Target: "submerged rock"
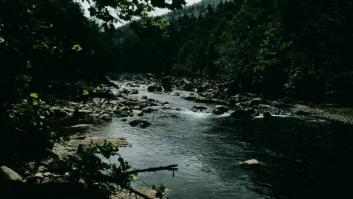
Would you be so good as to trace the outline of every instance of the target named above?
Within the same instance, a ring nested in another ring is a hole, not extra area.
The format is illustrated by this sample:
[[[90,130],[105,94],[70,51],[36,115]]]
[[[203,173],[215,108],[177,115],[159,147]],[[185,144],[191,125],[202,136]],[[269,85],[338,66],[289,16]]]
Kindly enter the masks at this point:
[[[223,105],[216,105],[213,111],[214,114],[222,114],[228,111],[229,109],[229,108]]]
[[[137,127],[145,128],[151,125],[152,124],[148,122],[143,120],[133,120],[129,122],[130,126]]]
[[[208,109],[206,107],[199,105],[194,105],[192,109],[192,111],[197,112],[203,112],[201,111]]]
[[[15,182],[23,182],[23,178],[16,172],[10,168],[6,166],[1,166],[0,171],[0,181]]]

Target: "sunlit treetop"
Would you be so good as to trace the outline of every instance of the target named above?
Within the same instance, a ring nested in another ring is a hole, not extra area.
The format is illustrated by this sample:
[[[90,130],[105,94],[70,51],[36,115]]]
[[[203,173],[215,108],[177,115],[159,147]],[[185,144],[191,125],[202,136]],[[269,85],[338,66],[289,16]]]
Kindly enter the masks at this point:
[[[89,6],[88,10],[91,17],[94,17],[102,21],[103,28],[113,28],[114,24],[122,21],[128,21],[135,18],[140,17],[144,17],[155,8],[164,8],[172,10],[180,9],[186,4],[185,0],[124,0],[80,0],[84,3],[88,4]]]

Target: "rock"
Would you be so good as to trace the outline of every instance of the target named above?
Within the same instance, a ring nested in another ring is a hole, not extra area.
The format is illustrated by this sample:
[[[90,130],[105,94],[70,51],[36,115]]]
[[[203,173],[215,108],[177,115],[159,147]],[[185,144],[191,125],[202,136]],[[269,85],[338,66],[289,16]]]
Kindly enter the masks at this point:
[[[192,109],[192,111],[197,112],[203,112],[201,111],[208,109],[206,107],[199,105],[194,105]]]
[[[170,105],[168,104],[164,104],[160,107],[163,109],[171,109]]]
[[[148,97],[146,96],[142,96],[142,99],[148,99]]]
[[[303,111],[304,110],[300,110],[295,112],[294,113],[301,116],[307,116],[311,114],[311,113]]]
[[[144,197],[139,196],[133,193],[131,193],[127,191],[121,191],[114,194],[111,197],[111,199],[144,199]],[[157,199],[156,195],[156,191],[152,189],[148,188],[138,188],[140,189],[136,189],[141,193],[142,193],[147,196],[151,199]]]
[[[157,111],[157,109],[149,107],[145,107],[147,108],[143,108],[142,111],[145,113],[150,113],[154,111]]]
[[[148,122],[143,120],[133,120],[129,122],[130,125],[134,127],[138,127],[145,128],[151,125],[152,124]]]
[[[172,91],[172,78],[171,76],[167,76],[163,78],[162,77],[161,82],[162,86],[165,92],[169,92]]]
[[[0,179],[1,181],[14,182],[23,182],[23,178],[16,172],[10,168],[5,166],[1,166],[0,171]]]
[[[70,128],[81,128],[79,129],[83,128],[86,129],[84,128],[88,128],[92,125],[90,124],[77,124],[69,127]]]
[[[192,95],[186,95],[188,96],[184,96],[181,98],[188,100],[195,100],[196,96]]]
[[[161,101],[160,104],[162,105],[166,105],[170,103],[167,101]]]
[[[46,172],[42,174],[44,175],[42,176],[47,177],[52,175],[52,173],[48,172]]]
[[[234,111],[231,115],[234,117],[239,118],[248,118],[255,114],[256,112],[255,110],[250,108],[251,109],[238,109]]]
[[[255,159],[251,159],[249,160],[244,161],[237,163],[240,165],[249,165],[250,166],[254,165],[258,165],[261,163],[257,160]]]
[[[104,142],[105,141],[111,142],[115,147],[123,147],[128,145],[128,143],[125,138],[120,138],[100,137],[85,137],[81,138],[75,138],[71,139],[64,144],[59,143],[55,143],[53,149],[53,153],[57,154],[60,159],[62,159],[68,155],[71,155],[76,152],[79,146],[86,148],[92,144],[99,144]]]
[[[133,112],[133,116],[142,116],[143,115],[143,111],[135,109],[131,112]]]
[[[110,114],[106,113],[103,114],[99,116],[100,119],[109,121],[112,120],[112,116]]]
[[[255,106],[256,106],[263,102],[264,101],[260,98],[255,98],[249,101],[250,105]]]
[[[194,98],[195,102],[207,103],[211,103],[215,101],[214,100],[206,97],[201,96],[197,96],[196,98],[195,96],[195,100]]]
[[[36,163],[34,162],[30,162],[28,163],[28,167],[30,170],[34,170],[36,167]]]
[[[294,106],[283,102],[281,101],[274,101],[273,100],[272,105],[277,108],[284,109],[294,108]]]
[[[40,172],[43,172],[49,170],[44,166],[39,166],[37,170]]]
[[[45,178],[44,177],[43,173],[38,172],[38,173],[35,174],[34,177],[41,179]]]
[[[129,91],[129,94],[138,94],[140,92],[136,89],[133,89]]]
[[[94,99],[93,97],[93,101],[95,104],[99,104],[100,103],[100,99],[96,97]]]
[[[156,84],[151,84],[153,85],[149,85],[147,89],[149,92],[161,92],[162,91],[162,87]]]
[[[181,83],[181,88],[186,91],[193,91],[194,87],[192,83],[189,81],[185,79],[183,79]]]
[[[222,114],[228,111],[229,110],[228,107],[227,107],[223,105],[216,105],[213,111],[214,114]]]
[[[272,117],[271,113],[267,112],[263,113],[263,119],[266,121],[272,118]]]

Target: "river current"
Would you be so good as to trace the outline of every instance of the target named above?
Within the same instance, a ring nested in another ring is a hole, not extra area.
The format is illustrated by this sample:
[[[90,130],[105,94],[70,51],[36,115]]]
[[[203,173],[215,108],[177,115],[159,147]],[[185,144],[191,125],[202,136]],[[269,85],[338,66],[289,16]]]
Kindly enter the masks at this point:
[[[112,122],[90,130],[91,134],[110,137],[122,137],[127,139],[130,145],[119,150],[124,159],[138,168],[154,167],[173,164],[178,164],[178,170],[174,173],[167,171],[140,174],[136,186],[142,186],[156,184],[163,184],[171,190],[168,197],[178,199],[205,199],[209,198],[230,199],[237,198],[241,199],[272,198],[319,198],[337,196],[346,190],[348,180],[350,176],[351,157],[343,154],[352,154],[351,138],[352,128],[331,122],[313,118],[276,117],[270,123],[264,122],[261,117],[244,120],[238,120],[231,117],[229,113],[221,115],[214,115],[212,111],[214,104],[195,103],[172,94],[159,94],[148,92],[146,85],[139,85],[138,92],[134,97],[139,99],[145,96],[150,99],[168,102],[171,109],[156,107],[156,111],[146,114],[142,118],[152,124],[146,128],[132,127],[120,118],[115,118]],[[242,166],[237,163],[250,159],[257,159],[261,164],[250,166]],[[193,105],[200,105],[208,108],[202,112],[192,112]],[[177,91],[183,95],[185,91]]]

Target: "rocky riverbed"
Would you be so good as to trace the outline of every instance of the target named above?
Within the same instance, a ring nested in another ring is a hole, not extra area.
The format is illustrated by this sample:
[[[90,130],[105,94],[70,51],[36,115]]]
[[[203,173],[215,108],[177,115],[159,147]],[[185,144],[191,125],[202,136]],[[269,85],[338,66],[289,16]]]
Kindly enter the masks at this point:
[[[17,181],[23,183],[37,183],[42,184],[54,182],[66,182],[70,174],[56,173],[57,160],[64,160],[67,155],[74,154],[79,147],[86,147],[91,144],[102,143],[106,140],[118,147],[124,147],[129,146],[129,141],[124,138],[113,136],[92,135],[87,134],[87,130],[98,129],[113,120],[119,120],[132,128],[149,129],[152,123],[146,116],[160,110],[167,110],[171,112],[178,112],[185,111],[178,107],[173,106],[167,101],[163,100],[162,93],[196,103],[188,108],[190,112],[206,114],[223,117],[230,117],[237,121],[262,120],[266,122],[275,118],[320,119],[330,120],[352,124],[351,114],[339,114],[325,111],[325,108],[314,108],[289,98],[273,99],[250,93],[238,93],[232,87],[231,83],[226,83],[202,79],[193,79],[170,77],[158,77],[150,74],[138,75],[127,74],[118,76],[112,75],[106,78],[109,83],[104,88],[99,96],[91,97],[83,101],[59,101],[50,107],[54,114],[55,120],[52,131],[63,132],[67,136],[59,142],[54,144],[52,149],[48,149],[51,155],[40,162],[30,162],[18,173],[7,167],[1,167],[2,178],[11,181]],[[161,94],[161,99],[155,99],[145,95],[141,95],[141,88],[145,88],[147,93]],[[243,160],[238,165],[257,165],[262,163],[255,159]],[[124,193],[114,198],[130,198],[130,195]]]

